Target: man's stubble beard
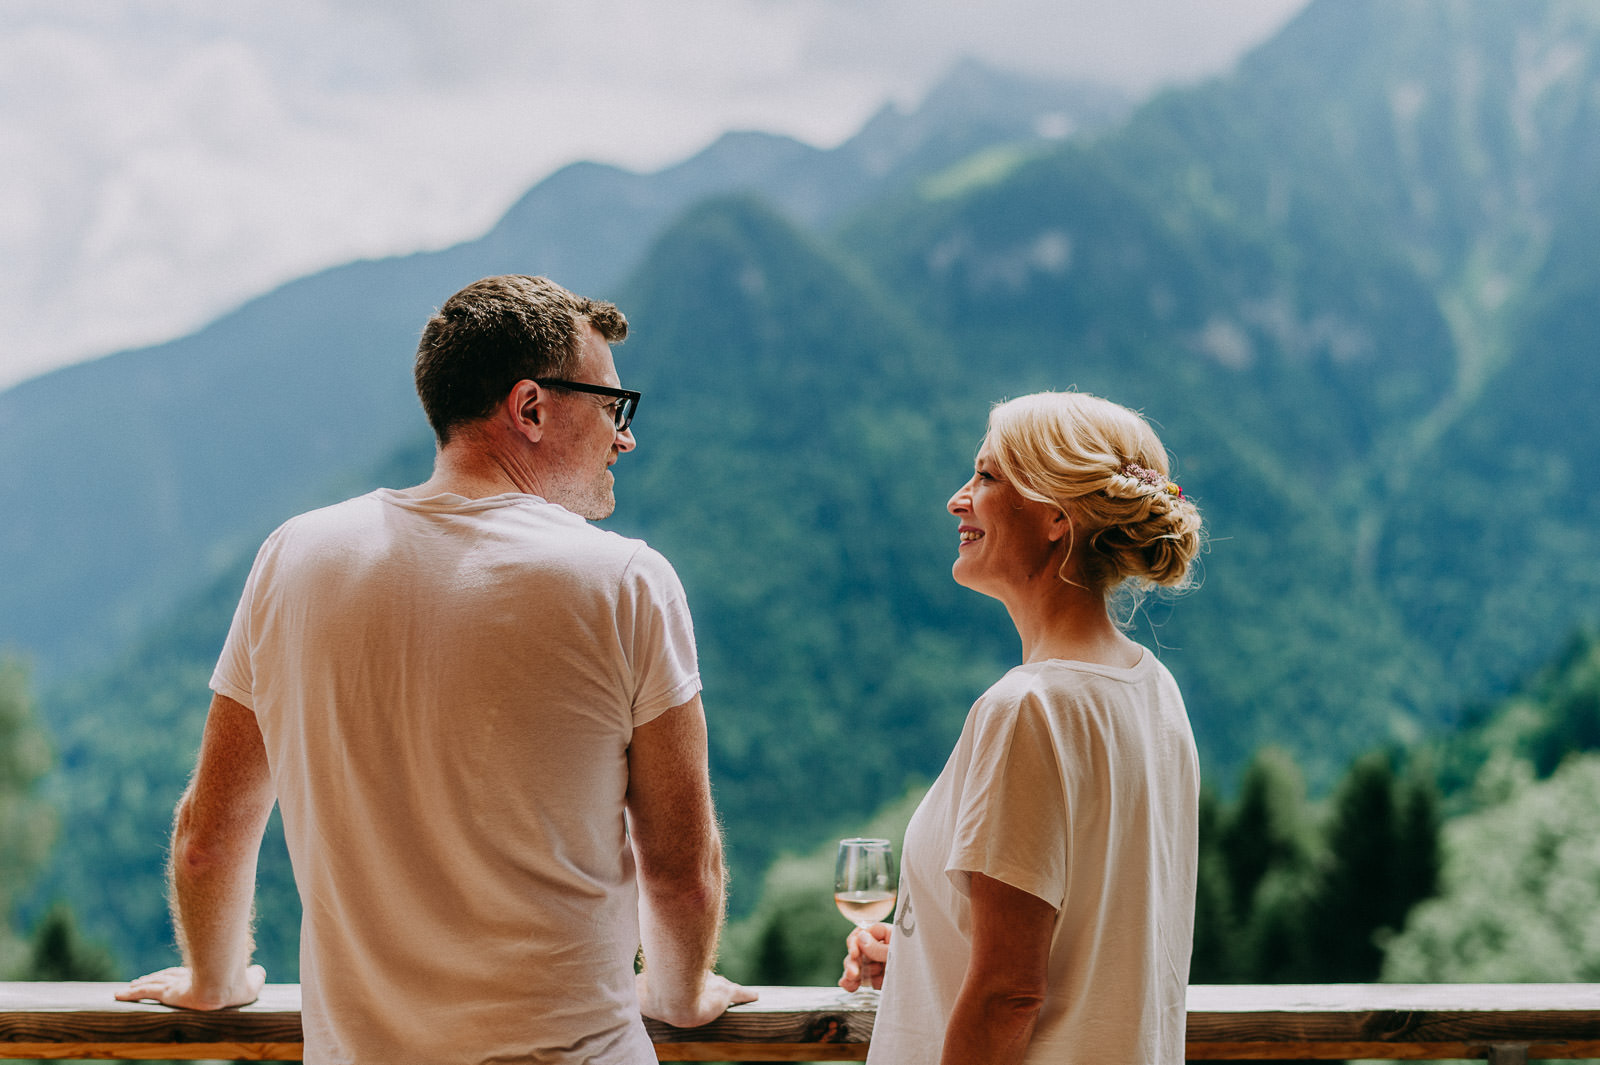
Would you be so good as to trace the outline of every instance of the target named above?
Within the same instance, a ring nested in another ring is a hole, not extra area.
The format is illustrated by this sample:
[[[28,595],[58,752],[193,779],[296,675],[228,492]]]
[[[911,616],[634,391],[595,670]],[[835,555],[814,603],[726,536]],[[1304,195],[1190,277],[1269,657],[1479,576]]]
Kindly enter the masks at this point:
[[[575,500],[569,508],[587,520],[600,520],[610,516],[615,510],[614,479],[607,468],[598,480],[583,492],[581,498]]]

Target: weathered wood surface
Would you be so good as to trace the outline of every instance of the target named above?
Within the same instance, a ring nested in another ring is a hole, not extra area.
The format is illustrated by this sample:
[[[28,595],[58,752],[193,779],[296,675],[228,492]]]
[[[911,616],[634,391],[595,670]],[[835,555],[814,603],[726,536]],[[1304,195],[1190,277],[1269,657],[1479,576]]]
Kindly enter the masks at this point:
[[[124,985],[109,983],[0,983],[0,1058],[53,1058],[299,1060],[302,1056],[299,985],[268,985],[259,1001],[241,1009],[207,1012],[175,1010],[150,1003],[122,1003],[111,996]],[[647,1025],[662,1061],[864,1061],[875,1012],[842,1002],[844,993],[835,988],[759,987],[760,1001],[740,1006],[707,1026],[682,1030],[650,1020]]]
[[[1527,1058],[1600,1058],[1600,984],[1546,985],[1337,985],[1195,986],[1189,991],[1188,1056],[1191,1060],[1388,1059],[1488,1058],[1493,1046],[1525,1050]],[[111,997],[118,984],[0,983],[0,1058],[59,1058],[297,1060],[302,1056],[298,985],[269,985],[259,1002],[241,1009],[208,1013],[173,1010],[151,1004],[119,1003]],[[762,987],[760,1002],[739,1007],[710,1025],[686,1031],[649,1021],[648,1026],[662,1061],[863,1061],[875,1014],[842,1002],[837,989]]]
[[[682,1030],[647,1018],[646,1026],[661,1061],[864,1061],[876,1011],[846,1002],[846,993],[836,988],[761,986],[757,1002],[737,1006],[707,1026]]]
[[[268,985],[258,1002],[237,1010],[206,1012],[176,1010],[149,1003],[122,1003],[111,996],[124,985],[116,983],[22,983],[0,983],[0,1058],[299,1060],[302,1056],[299,985]]]
[[[1316,1059],[1436,1060],[1450,1058],[1488,1058],[1492,1046],[1523,1047],[1528,1058],[1600,1058],[1600,984],[1527,984],[1495,985],[1439,984],[1435,985],[1286,985],[1194,986],[1189,990],[1188,1058],[1259,1060]]]

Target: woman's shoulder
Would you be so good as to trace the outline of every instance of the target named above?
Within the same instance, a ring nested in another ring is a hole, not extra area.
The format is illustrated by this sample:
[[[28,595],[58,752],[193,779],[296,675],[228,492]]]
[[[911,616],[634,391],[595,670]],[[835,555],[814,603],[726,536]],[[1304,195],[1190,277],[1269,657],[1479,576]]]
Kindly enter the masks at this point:
[[[1013,718],[1020,715],[1052,714],[1077,700],[1081,693],[1071,676],[1057,669],[1047,668],[1048,663],[1031,663],[1012,668],[980,696],[974,706],[974,716],[981,720]]]
[[[1170,672],[1147,648],[1138,662],[1129,668],[1059,659],[1024,664],[1012,668],[982,695],[974,707],[986,716],[1001,714],[1038,713],[1053,715],[1140,699],[1173,684]]]

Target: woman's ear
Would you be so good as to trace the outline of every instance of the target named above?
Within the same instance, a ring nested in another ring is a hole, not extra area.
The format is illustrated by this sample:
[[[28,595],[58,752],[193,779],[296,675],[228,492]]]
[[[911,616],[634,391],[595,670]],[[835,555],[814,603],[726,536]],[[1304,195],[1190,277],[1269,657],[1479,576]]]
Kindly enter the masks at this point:
[[[1071,518],[1063,511],[1058,511],[1057,515],[1051,519],[1048,535],[1050,540],[1054,542],[1068,538],[1071,531]]]

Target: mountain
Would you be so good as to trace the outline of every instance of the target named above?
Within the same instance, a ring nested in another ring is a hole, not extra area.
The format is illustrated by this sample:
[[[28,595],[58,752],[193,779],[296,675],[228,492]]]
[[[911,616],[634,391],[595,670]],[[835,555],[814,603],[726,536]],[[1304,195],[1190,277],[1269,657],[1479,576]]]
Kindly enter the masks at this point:
[[[1188,476],[1199,480],[1215,540],[1187,649],[1215,663],[1190,694],[1216,750],[1240,750],[1244,740],[1349,750],[1356,737],[1405,739],[1450,718],[1460,700],[1506,687],[1594,611],[1600,576],[1595,497],[1580,479],[1600,447],[1591,412],[1596,390],[1594,302],[1600,283],[1591,182],[1599,149],[1600,9],[1564,1],[1492,6],[1425,0],[1388,3],[1319,0],[1223,80],[1157,98],[1114,134],[955,183],[927,183],[919,196],[859,220],[843,241],[889,287],[968,350],[1002,365],[1019,388],[1067,379],[1157,412]]]
[[[989,403],[1026,390],[1077,386],[1140,408],[1156,423],[1211,531],[1202,587],[1181,599],[1119,604],[1140,637],[1159,651],[1185,690],[1209,777],[1222,787],[1261,743],[1287,746],[1324,787],[1356,753],[1449,730],[1463,704],[1508,690],[1576,629],[1596,624],[1600,571],[1600,503],[1583,478],[1600,445],[1594,417],[1600,213],[1585,193],[1600,144],[1600,7],[1550,0],[1497,8],[1449,0],[1318,0],[1225,79],[1160,96],[1094,139],[991,142],[908,169],[835,218],[808,216],[792,182],[817,156],[758,137],[744,142],[773,152],[773,190],[687,202],[665,219],[616,296],[635,326],[618,365],[644,392],[637,451],[622,460],[613,529],[643,535],[677,564],[695,610],[713,741],[713,771],[741,908],[772,858],[852,828],[938,771],[970,699],[1018,656],[1004,612],[948,581],[953,527],[943,503],[968,472]],[[239,570],[213,582],[110,670],[51,687],[42,703],[63,737],[64,850],[53,885],[95,899],[125,949],[147,949],[159,885],[155,844],[194,740],[208,672]],[[292,510],[287,498],[419,479],[430,454],[418,421],[392,433],[367,401],[304,395],[287,349],[239,397],[271,409],[327,400],[340,431],[371,437],[285,481],[272,519],[261,509],[201,543],[169,596],[204,585],[205,559],[238,566],[261,528]],[[285,289],[306,321],[330,323],[366,292],[336,271]],[[403,344],[358,379],[403,387]],[[455,283],[424,295],[420,275],[394,291],[426,307]],[[206,460],[229,469],[227,425]],[[261,308],[255,332],[285,329]],[[358,270],[409,270],[405,260]]]
[[[27,654],[39,678],[51,679],[103,663],[290,512],[328,500],[348,472],[371,469],[421,425],[408,374],[417,335],[428,311],[470,280],[497,272],[548,273],[584,294],[612,295],[653,241],[685,208],[710,195],[754,192],[817,227],[920,172],[997,144],[1043,145],[1067,131],[1092,132],[1125,115],[1128,104],[1116,93],[1088,86],[1043,83],[968,64],[957,67],[914,113],[887,108],[846,144],[826,151],[760,132],[729,134],[684,163],[647,176],[589,163],[567,167],[532,189],[485,237],[445,251],[341,266],[286,285],[185,338],[54,372],[0,393],[0,495],[19,501],[0,530],[0,647]]]

